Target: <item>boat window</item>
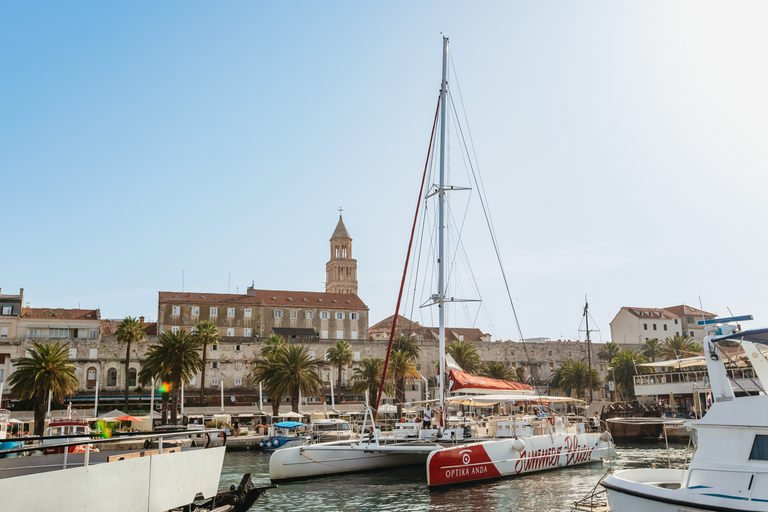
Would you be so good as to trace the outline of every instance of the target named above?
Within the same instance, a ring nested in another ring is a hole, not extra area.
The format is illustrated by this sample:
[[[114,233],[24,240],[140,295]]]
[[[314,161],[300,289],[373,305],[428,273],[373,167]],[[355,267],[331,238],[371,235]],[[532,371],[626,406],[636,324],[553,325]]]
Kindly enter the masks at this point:
[[[768,435],[764,435],[756,434],[754,442],[750,455],[750,460],[768,460]]]

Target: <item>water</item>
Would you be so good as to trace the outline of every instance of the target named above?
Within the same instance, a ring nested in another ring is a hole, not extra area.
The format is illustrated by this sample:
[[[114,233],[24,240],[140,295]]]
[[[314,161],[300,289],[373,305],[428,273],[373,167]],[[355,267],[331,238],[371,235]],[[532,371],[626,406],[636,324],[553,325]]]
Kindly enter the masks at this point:
[[[608,462],[563,469],[546,471],[479,484],[436,491],[428,491],[424,467],[420,466],[325,477],[298,482],[282,483],[275,489],[271,489],[256,502],[251,511],[446,511],[570,511],[574,502],[587,494],[609,468]],[[268,470],[269,455],[259,451],[241,451],[226,453],[220,485],[221,491],[238,484],[243,473],[251,472],[254,485],[269,485]],[[667,453],[664,442],[619,446],[619,459],[613,461],[617,469],[645,468],[654,463],[661,467],[667,467]],[[687,445],[670,445],[672,468],[681,468],[685,458]]]

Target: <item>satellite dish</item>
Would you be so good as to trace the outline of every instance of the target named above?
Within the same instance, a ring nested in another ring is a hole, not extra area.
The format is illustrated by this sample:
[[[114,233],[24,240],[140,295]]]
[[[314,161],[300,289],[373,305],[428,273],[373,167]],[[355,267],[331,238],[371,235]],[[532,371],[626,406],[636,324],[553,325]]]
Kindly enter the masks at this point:
[[[236,403],[236,398],[235,396],[231,396],[230,399],[230,401],[234,403],[235,401]]]

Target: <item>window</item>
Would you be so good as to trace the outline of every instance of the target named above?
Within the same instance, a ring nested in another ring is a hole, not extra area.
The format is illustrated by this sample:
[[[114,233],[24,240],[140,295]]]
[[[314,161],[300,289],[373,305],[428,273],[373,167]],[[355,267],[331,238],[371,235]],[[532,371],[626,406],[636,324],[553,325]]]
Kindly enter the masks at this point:
[[[360,353],[359,351],[355,351],[353,357],[354,361],[360,361]]]
[[[310,360],[314,360],[315,358],[315,351],[309,351],[309,358]]]
[[[329,312],[325,311],[321,311],[323,312],[320,312],[320,318],[325,320],[329,319]]]
[[[30,338],[39,338],[43,337],[42,334],[42,329],[30,328],[27,331],[27,337]]]
[[[690,337],[694,337],[694,331],[690,331],[689,333]]]
[[[298,317],[298,311],[294,310],[291,310],[290,313],[290,319],[297,319]]]
[[[227,317],[229,317],[230,318],[235,316],[235,308],[227,308]]]
[[[335,319],[338,320],[343,320],[344,318],[344,313],[342,312],[336,312],[335,315]]]
[[[172,326],[171,330],[173,334],[175,334],[179,333],[180,328],[177,326]]]
[[[644,330],[648,330],[647,325],[648,324],[643,324],[644,328]]]
[[[1,327],[0,328],[0,338],[8,338],[9,331],[9,327],[5,326]]]
[[[668,330],[668,327],[665,323],[663,326],[663,330],[666,331]]]
[[[236,344],[234,348],[236,352],[237,351],[241,351],[242,347],[241,345],[237,344]]]
[[[234,336],[234,328],[227,328],[227,336],[230,337]]]
[[[12,313],[12,305],[3,305],[2,308],[2,315],[11,315]]]
[[[191,386],[195,386],[196,384],[196,377],[192,377],[190,380],[189,385]]]
[[[549,352],[548,350],[548,354],[550,357],[553,356],[553,352],[551,349]]]
[[[214,387],[215,386],[219,384],[218,378],[215,378],[215,377],[211,379],[211,383]]]
[[[251,337],[252,333],[251,329],[249,328],[244,328],[243,335],[245,337]]]
[[[339,339],[343,339],[344,337],[344,331],[342,330],[337,330],[336,333],[336,338]]]
[[[236,362],[235,363],[235,368],[236,370],[240,370],[242,367],[242,362],[238,361]]]
[[[49,328],[49,337],[52,338],[65,338],[69,337],[69,329],[57,328]]]
[[[89,337],[90,339],[94,339],[98,338],[98,330],[96,329],[90,329],[89,333]]]
[[[351,334],[350,339],[355,340],[357,339],[358,333],[357,331],[351,331]]]
[[[137,370],[134,368],[129,368],[128,373],[128,385],[129,387],[136,386],[137,378]]]
[[[117,376],[117,372],[115,368],[110,368],[107,373],[107,386],[116,386]]]
[[[326,330],[321,330],[321,339],[328,339],[328,331]]]
[[[218,344],[216,343],[211,346],[212,350],[217,351],[219,350]]]
[[[244,311],[244,317],[247,318],[251,318],[252,316],[252,309],[250,308],[245,308]]]
[[[219,363],[217,362],[211,362],[211,369],[218,369],[219,365]]]
[[[282,318],[283,316],[283,311],[281,310],[274,310],[274,318]]]
[[[349,318],[350,316],[350,320],[358,320],[359,318],[359,313],[352,312],[354,313],[350,313]]]
[[[569,350],[568,353],[568,357],[571,358],[572,358],[573,354],[573,352]]]
[[[193,306],[191,309],[191,315],[194,316],[199,316],[200,310],[199,306]]]
[[[94,368],[89,368],[87,372],[87,380],[90,381],[95,381],[96,377],[96,369]]]
[[[750,455],[749,460],[768,460],[768,435],[756,434],[753,445]]]
[[[97,348],[93,348],[89,349],[89,359],[98,359],[98,358],[97,354],[98,350]]]
[[[236,377],[234,380],[234,385],[236,386],[240,386],[242,383],[242,378]]]
[[[687,317],[687,323],[691,324],[694,323],[694,318],[692,317]]]
[[[549,368],[552,369],[554,369],[554,363],[552,362],[549,363]]]
[[[463,343],[464,339],[464,336],[462,335],[458,335],[458,341],[462,341]]]
[[[216,317],[218,314],[218,308],[216,307],[210,307],[209,314],[210,317]]]
[[[311,311],[305,311],[305,319],[312,319],[313,317],[313,312]]]
[[[77,349],[75,348],[70,348],[69,351],[69,358],[72,359],[76,358],[77,356]]]
[[[674,319],[674,324],[677,325],[678,323],[678,319]]]
[[[173,316],[177,316],[180,315],[180,306],[172,306],[172,314]]]
[[[653,324],[653,326],[652,324],[653,330],[657,330],[657,324]]]

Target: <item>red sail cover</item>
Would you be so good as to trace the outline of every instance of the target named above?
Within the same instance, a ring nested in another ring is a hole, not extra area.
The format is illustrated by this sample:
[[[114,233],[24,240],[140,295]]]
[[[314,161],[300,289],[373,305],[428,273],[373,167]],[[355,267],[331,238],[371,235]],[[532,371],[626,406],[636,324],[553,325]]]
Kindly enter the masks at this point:
[[[466,388],[484,389],[493,390],[533,390],[530,385],[502,380],[477,376],[459,370],[451,369],[449,375],[452,382],[450,391],[457,391]]]

